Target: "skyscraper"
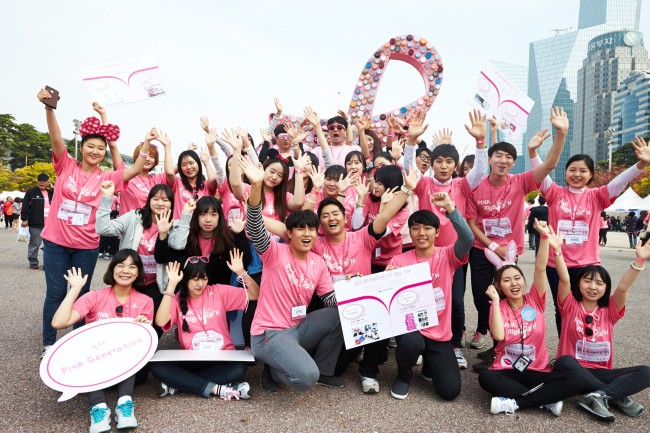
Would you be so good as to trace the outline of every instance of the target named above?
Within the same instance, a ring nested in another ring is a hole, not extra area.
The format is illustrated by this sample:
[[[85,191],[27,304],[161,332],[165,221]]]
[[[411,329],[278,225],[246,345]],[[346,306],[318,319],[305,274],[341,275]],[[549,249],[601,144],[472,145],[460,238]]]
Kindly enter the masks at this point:
[[[549,110],[554,105],[562,106],[568,114],[571,125],[564,150],[557,169],[552,175],[555,181],[563,185],[564,181],[563,168],[570,155],[573,138],[573,129],[575,125],[574,113],[577,94],[577,73],[581,66],[583,59],[587,56],[589,41],[601,34],[622,29],[637,30],[639,25],[641,0],[582,0],[580,4],[578,30],[564,33],[559,32],[556,36],[530,43],[529,55],[528,95],[534,100],[535,104],[528,119],[527,134],[533,134],[544,128],[552,129]],[[544,157],[552,143],[549,139],[538,151]],[[526,169],[530,168],[529,158],[525,158]]]
[[[572,154],[581,153],[590,154],[595,161],[608,160],[608,145],[605,131],[609,129],[611,125],[613,105],[618,86],[629,76],[632,71],[647,69],[647,51],[644,46],[641,32],[621,30],[600,35],[588,42],[588,53],[583,62],[583,67],[579,69],[577,80],[577,99],[573,138],[571,149]]]
[[[613,137],[614,139],[613,148],[614,151],[623,144],[631,141],[637,136],[646,136],[650,130],[650,72],[646,71],[637,71],[631,73],[629,77],[624,81],[618,89],[614,101],[613,115],[611,127],[615,130]]]

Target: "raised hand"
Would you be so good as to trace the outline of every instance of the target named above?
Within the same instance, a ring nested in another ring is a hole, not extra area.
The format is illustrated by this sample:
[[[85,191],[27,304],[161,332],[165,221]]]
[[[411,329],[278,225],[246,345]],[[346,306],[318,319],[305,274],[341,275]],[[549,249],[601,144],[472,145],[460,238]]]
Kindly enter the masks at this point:
[[[251,144],[248,138],[248,133],[247,129],[243,127],[239,127],[238,129],[237,127],[237,134],[242,140],[242,150],[246,150],[250,145]]]
[[[486,115],[481,113],[481,110],[475,109],[471,111],[470,110],[469,115],[470,123],[464,125],[468,133],[478,141],[481,141],[485,139],[486,131]]]
[[[389,153],[394,160],[397,161],[402,157],[403,147],[399,142],[393,142]]]
[[[343,118],[346,122],[346,123],[348,122],[348,118],[347,113],[342,110],[337,110],[337,114]]]
[[[44,88],[41,88],[37,94],[37,97],[40,102],[42,102],[46,99],[51,99],[51,94]]]
[[[401,134],[405,133],[401,126],[392,115],[388,115],[386,119],[388,125],[390,129],[397,133]]]
[[[200,118],[200,125],[202,129],[203,130],[207,133],[209,133],[210,129],[209,120],[207,116],[203,115]]]
[[[636,137],[632,144],[633,149],[634,147],[636,157],[643,165],[647,166],[650,161],[650,147],[643,137]]]
[[[394,197],[395,192],[399,189],[399,187],[395,187],[391,189],[386,189],[386,191],[382,194],[380,202],[382,206],[383,205],[384,205],[392,200]]]
[[[115,186],[113,182],[109,180],[102,182],[100,186],[100,190],[102,194],[103,197],[107,197],[112,198],[114,194]]]
[[[230,261],[226,261],[227,267],[239,277],[245,270],[243,262],[243,254],[238,248],[234,248],[229,251]]]
[[[413,191],[416,187],[418,183],[417,170],[415,166],[411,165],[408,172],[404,171],[402,172],[404,184],[409,190]]]
[[[81,289],[86,283],[89,275],[83,275],[82,277],[82,272],[81,268],[75,268],[73,267],[66,272],[68,273],[63,276],[68,282],[70,289]]]
[[[528,144],[528,148],[529,152],[536,151],[543,143],[547,139],[552,135],[547,133],[548,129],[544,129],[536,133],[529,141]]]
[[[169,285],[173,285],[175,288],[182,280],[183,276],[183,272],[181,271],[181,267],[180,263],[175,261],[176,262],[171,262],[167,264],[166,271],[167,269],[168,283]]]
[[[534,227],[540,235],[548,235],[550,232],[550,227],[549,227],[547,222],[545,221],[539,221],[536,217],[534,220]]]
[[[213,146],[217,140],[218,136],[218,132],[215,128],[211,128],[211,130],[210,128],[206,134],[205,139],[205,141],[207,146]]]
[[[156,139],[158,133],[157,132],[156,128],[152,128],[146,135],[144,141],[150,143],[151,141]]]
[[[488,288],[485,293],[490,299],[493,303],[497,303],[500,302],[500,297],[498,292],[495,286],[493,285],[489,285]]]
[[[339,193],[344,194],[347,189],[357,181],[355,180],[359,178],[359,175],[355,173],[351,173],[346,176],[345,178],[343,174],[341,174],[339,179],[338,184]]]
[[[369,190],[368,182],[366,181],[364,182],[362,178],[358,177],[355,182],[354,185],[355,190],[356,190],[359,197],[365,197],[367,194]]]
[[[436,146],[444,144],[453,144],[452,135],[452,131],[448,128],[444,128],[432,135],[432,141]]]
[[[240,157],[237,162],[241,169],[248,179],[251,185],[256,184],[260,184],[263,182],[265,173],[262,164],[259,162],[257,166],[253,165],[251,161],[244,157]]]
[[[154,218],[158,229],[159,234],[164,235],[168,234],[171,229],[173,225],[173,221],[171,218],[172,209],[169,209],[162,212]]]
[[[355,125],[357,128],[359,134],[362,134],[364,130],[368,128],[369,123],[370,119],[370,117],[367,113],[360,117],[359,117],[355,123]]]
[[[198,145],[196,143],[192,142],[188,145],[188,150],[196,151],[198,149]]]
[[[560,234],[556,234],[552,226],[548,225],[549,231],[548,238],[549,242],[549,246],[556,252],[561,251],[561,249],[563,245],[563,236]]]
[[[569,128],[569,121],[566,113],[565,112],[563,107],[556,107],[558,106],[550,108],[550,120],[552,125],[556,128],[558,132],[566,134]]]
[[[311,170],[312,171],[308,174],[312,181],[313,188],[318,190],[322,189],[322,188],[324,184],[324,173],[320,172],[319,167],[317,166],[312,166]]]
[[[306,107],[303,112],[305,119],[315,128],[320,128],[320,120],[317,113],[310,107]]]
[[[279,98],[275,97],[274,99],[274,103],[276,108],[276,115],[279,116],[282,114],[283,110],[283,106],[280,101]]]
[[[92,107],[94,111],[95,111],[99,114],[102,119],[106,116],[106,111],[104,107],[98,102],[97,103],[96,101],[92,103]]]
[[[262,137],[263,141],[269,142],[270,143],[272,139],[272,137],[268,130],[264,128],[261,128],[260,130],[260,134]]]
[[[431,203],[435,206],[439,208],[444,208],[446,209],[453,203],[448,193],[446,192],[435,192],[431,197]]]
[[[243,142],[242,137],[238,135],[238,132],[233,128],[225,129],[222,131],[222,135],[225,141],[233,147],[233,152],[242,150]]]
[[[409,124],[408,134],[407,136],[410,143],[417,142],[417,139],[425,132],[429,125],[424,125],[424,121],[426,116],[426,112],[422,110],[416,110]]]
[[[183,208],[182,213],[189,215],[191,215],[192,214],[196,207],[196,203],[194,199],[190,198],[185,204]]]
[[[233,232],[237,234],[242,232],[244,230],[245,226],[245,220],[243,219],[243,215],[239,214],[233,218],[231,222],[230,227],[232,231]]]
[[[200,159],[205,166],[210,163],[211,158],[208,150],[206,147],[202,147],[200,150],[199,157],[200,155]]]
[[[168,135],[162,131],[158,131],[156,130],[155,136],[155,140],[156,140],[161,143],[164,147],[171,145],[171,141]]]
[[[312,162],[307,154],[303,154],[298,158],[297,159],[292,156],[291,157],[293,164],[295,169],[304,170],[304,169],[309,162]]]

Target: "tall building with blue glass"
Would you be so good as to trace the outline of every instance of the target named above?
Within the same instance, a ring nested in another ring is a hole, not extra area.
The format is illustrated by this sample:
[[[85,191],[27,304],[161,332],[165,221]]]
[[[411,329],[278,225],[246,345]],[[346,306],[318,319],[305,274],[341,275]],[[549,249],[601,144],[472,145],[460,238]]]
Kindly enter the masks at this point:
[[[617,91],[614,100],[613,116],[611,126],[615,131],[614,136],[613,150],[618,149],[622,145],[631,141],[638,136],[647,136],[650,132],[650,71],[636,71],[631,73],[627,79],[622,82]]]
[[[622,29],[639,30],[641,0],[581,0],[577,31],[558,32],[555,36],[530,43],[529,51],[528,95],[536,102],[528,119],[527,134],[533,134],[544,128],[552,129],[550,122],[550,108],[555,105],[563,107],[567,113],[571,124],[565,147],[558,166],[552,176],[557,183],[564,185],[564,167],[570,156],[574,140],[575,108],[577,93],[577,72],[582,66],[583,59],[587,57],[589,42],[594,38],[602,34]],[[552,142],[548,140],[538,151],[544,158]],[[529,159],[524,157],[526,170],[531,167]]]

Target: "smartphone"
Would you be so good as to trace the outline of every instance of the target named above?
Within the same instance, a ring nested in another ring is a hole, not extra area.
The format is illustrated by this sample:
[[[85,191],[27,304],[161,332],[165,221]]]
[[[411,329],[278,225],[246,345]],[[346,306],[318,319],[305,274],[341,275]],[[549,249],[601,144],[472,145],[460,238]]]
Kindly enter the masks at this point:
[[[49,107],[53,109],[57,109],[57,104],[60,98],[59,93],[59,91],[49,86],[44,87],[49,93],[51,98],[45,99],[42,102]]]

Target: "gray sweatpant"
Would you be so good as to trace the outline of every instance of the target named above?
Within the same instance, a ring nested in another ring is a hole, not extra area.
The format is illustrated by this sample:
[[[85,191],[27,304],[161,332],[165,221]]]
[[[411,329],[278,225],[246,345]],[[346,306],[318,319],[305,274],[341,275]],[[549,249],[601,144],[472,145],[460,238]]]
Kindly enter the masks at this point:
[[[337,308],[325,308],[309,313],[299,324],[285,330],[266,330],[263,334],[251,336],[251,343],[253,354],[257,360],[269,365],[272,377],[275,381],[300,390],[307,390],[314,386],[320,375],[332,376],[334,371],[343,340],[338,312]]]
[[[41,233],[44,228],[35,228],[30,226],[29,228],[30,238],[28,246],[28,259],[30,266],[39,266],[38,255],[38,251],[41,246],[42,242]]]

